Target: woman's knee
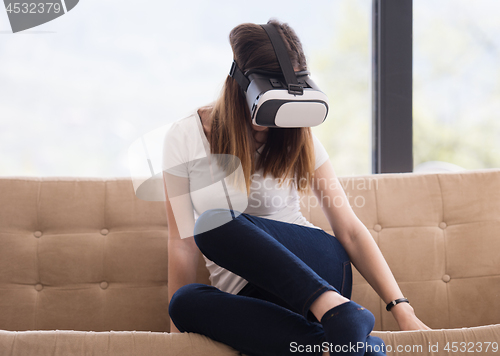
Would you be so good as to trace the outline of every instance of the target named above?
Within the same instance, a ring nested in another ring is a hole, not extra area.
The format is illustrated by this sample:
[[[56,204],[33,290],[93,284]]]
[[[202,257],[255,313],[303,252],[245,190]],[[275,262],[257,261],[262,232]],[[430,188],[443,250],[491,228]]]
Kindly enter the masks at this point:
[[[177,324],[181,320],[183,316],[187,316],[194,311],[195,307],[200,305],[200,301],[202,300],[203,296],[201,295],[206,288],[207,287],[211,287],[203,284],[194,283],[185,285],[177,290],[173,295],[170,301],[169,306],[169,314],[171,319]]]
[[[233,220],[233,214],[231,214],[231,210],[225,209],[209,209],[204,212],[200,215],[196,221],[194,229],[194,233],[195,237],[218,228],[229,222]]]
[[[194,229],[194,238],[196,243],[200,249],[206,256],[212,246],[216,251],[218,249],[217,244],[224,244],[225,238],[233,234],[228,232],[225,225],[229,223],[233,226],[238,223],[241,219],[235,218],[242,214],[241,213],[225,209],[210,209],[201,214],[197,220]]]
[[[211,323],[206,320],[213,320],[213,318],[207,316],[210,312],[211,305],[214,303],[214,299],[220,296],[220,290],[210,285],[196,283],[192,283],[184,286],[178,289],[171,298],[169,306],[169,316],[180,332],[195,332],[204,334]]]

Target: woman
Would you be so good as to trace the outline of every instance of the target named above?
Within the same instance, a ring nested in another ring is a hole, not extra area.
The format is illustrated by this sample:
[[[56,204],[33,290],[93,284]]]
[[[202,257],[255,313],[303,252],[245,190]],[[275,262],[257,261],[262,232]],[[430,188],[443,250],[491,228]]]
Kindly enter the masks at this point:
[[[172,332],[196,332],[231,346],[247,355],[282,355],[299,353],[317,355],[339,354],[352,355],[384,355],[382,339],[369,336],[374,324],[374,317],[367,309],[349,300],[352,286],[351,261],[379,295],[385,303],[404,298],[385,260],[369,232],[355,215],[338,181],[324,148],[308,128],[268,128],[252,124],[244,93],[233,78],[228,76],[220,97],[212,106],[201,108],[194,114],[175,123],[164,138],[164,175],[169,235],[169,308]],[[212,203],[217,200],[227,205],[237,200],[228,198],[227,189],[223,186],[227,200],[214,198],[217,193],[203,192],[208,184],[193,185],[195,175],[215,176],[203,159],[215,154],[236,156],[241,164],[241,176],[248,200],[245,210],[236,216],[231,205],[225,210]],[[260,25],[242,24],[232,30],[229,37],[235,61],[242,71],[257,69],[279,72],[280,68],[269,38]],[[314,191],[333,230],[335,237],[310,223],[300,213],[299,192],[307,193],[310,188]],[[285,42],[295,71],[307,70],[305,57],[299,39],[288,25],[271,20]],[[409,303],[399,302],[390,309],[401,330],[430,329],[418,319]],[[200,249],[205,257],[213,286],[194,284]]]

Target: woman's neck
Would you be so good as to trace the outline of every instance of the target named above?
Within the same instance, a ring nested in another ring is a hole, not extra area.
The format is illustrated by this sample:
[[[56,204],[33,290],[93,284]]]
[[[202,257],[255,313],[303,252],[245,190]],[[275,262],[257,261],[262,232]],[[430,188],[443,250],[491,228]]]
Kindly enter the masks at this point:
[[[202,124],[203,129],[208,141],[210,141],[210,137],[211,121],[210,114],[212,110],[212,108],[208,107],[204,107],[197,110],[198,114],[200,117]]]

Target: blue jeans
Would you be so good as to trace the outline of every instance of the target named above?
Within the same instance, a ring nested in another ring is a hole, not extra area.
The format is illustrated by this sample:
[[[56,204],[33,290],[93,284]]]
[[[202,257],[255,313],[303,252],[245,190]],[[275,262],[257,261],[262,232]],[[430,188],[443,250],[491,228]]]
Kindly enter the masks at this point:
[[[352,273],[349,257],[339,241],[333,236],[319,229],[252,216],[244,213],[227,223],[208,231],[197,233],[205,223],[211,224],[227,216],[227,210],[215,209],[204,212],[196,221],[194,237],[199,248],[206,257],[221,266],[246,279],[248,283],[238,295],[229,294],[211,286],[200,284],[190,284],[181,288],[173,295],[169,307],[170,317],[180,331],[199,333],[230,346],[247,355],[294,355],[302,347],[309,345],[311,350],[300,354],[321,355],[319,347],[325,340],[322,326],[308,309],[324,291],[333,290],[350,299],[352,287]],[[312,345],[318,345],[315,350]]]

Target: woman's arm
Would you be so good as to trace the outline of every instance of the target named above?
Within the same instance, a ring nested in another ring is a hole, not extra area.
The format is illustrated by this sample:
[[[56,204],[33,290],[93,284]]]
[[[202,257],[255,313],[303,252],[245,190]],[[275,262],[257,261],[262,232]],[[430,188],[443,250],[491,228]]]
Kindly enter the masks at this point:
[[[200,251],[195,243],[193,236],[185,238],[181,238],[177,221],[182,224],[187,223],[189,229],[193,225],[188,219],[193,215],[192,206],[187,195],[185,200],[180,202],[176,201],[176,215],[182,214],[183,220],[179,219],[175,220],[174,210],[170,201],[167,191],[174,192],[178,189],[182,190],[187,189],[188,179],[176,177],[163,172],[166,201],[166,207],[168,227],[168,293],[169,303],[174,293],[181,287],[187,284],[196,282],[196,277]],[[170,325],[170,333],[179,332],[171,320]]]
[[[332,165],[329,160],[316,169],[313,181],[313,190],[319,201],[336,237],[345,249],[355,267],[373,288],[386,304],[393,300],[404,297],[389,267],[376,243],[367,229],[354,213],[333,169]],[[430,329],[416,317],[413,309],[409,303],[400,303],[394,306],[391,310],[401,330],[407,330]]]

